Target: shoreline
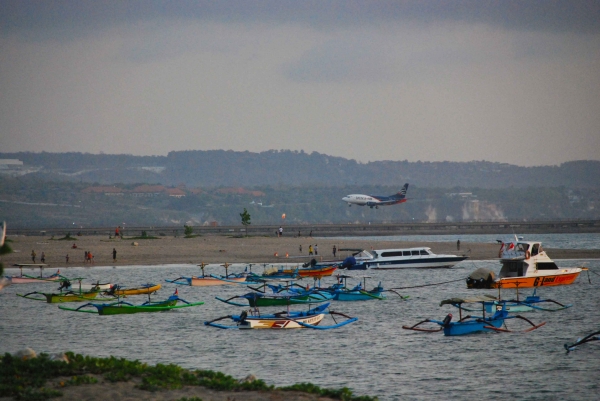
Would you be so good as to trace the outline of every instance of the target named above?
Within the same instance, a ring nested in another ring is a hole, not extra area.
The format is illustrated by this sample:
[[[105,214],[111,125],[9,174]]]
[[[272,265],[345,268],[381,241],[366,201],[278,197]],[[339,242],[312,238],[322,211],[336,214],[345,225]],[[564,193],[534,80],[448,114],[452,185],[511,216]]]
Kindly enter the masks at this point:
[[[351,251],[338,251],[334,260],[332,249],[334,245],[339,249],[388,249],[392,248],[429,247],[436,254],[466,255],[471,260],[493,260],[498,258],[499,245],[495,243],[474,243],[461,241],[460,251],[453,242],[384,241],[298,237],[237,237],[209,235],[192,238],[174,237],[160,237],[156,239],[137,239],[133,238],[109,239],[105,236],[87,236],[77,237],[73,240],[54,240],[37,236],[25,236],[11,237],[9,244],[14,252],[0,257],[6,268],[13,268],[12,264],[23,264],[32,263],[31,253],[33,249],[37,255],[35,263],[39,263],[43,251],[47,268],[56,268],[106,266],[149,266],[169,264],[222,264],[243,263],[259,265],[265,263],[271,264],[284,263],[300,264],[308,262],[313,258],[320,262],[324,261],[341,260],[350,255]],[[547,248],[548,255],[554,260],[569,259],[600,259],[600,249],[555,249]],[[94,255],[92,264],[84,263],[84,254],[87,250]],[[318,249],[318,255],[308,255],[309,244]],[[117,250],[117,259],[113,263],[113,249]],[[70,262],[65,262],[68,253]],[[71,248],[76,243],[77,249]]]

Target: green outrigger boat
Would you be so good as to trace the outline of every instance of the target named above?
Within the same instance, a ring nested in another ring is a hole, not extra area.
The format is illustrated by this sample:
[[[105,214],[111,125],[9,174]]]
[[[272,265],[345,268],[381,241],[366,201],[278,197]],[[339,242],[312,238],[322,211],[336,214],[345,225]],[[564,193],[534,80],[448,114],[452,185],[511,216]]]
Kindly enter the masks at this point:
[[[96,313],[100,315],[132,314],[137,313],[160,312],[170,310],[202,305],[205,302],[199,302],[191,303],[179,298],[177,292],[166,300],[160,301],[148,301],[140,305],[134,305],[128,302],[123,301],[119,301],[111,303],[104,303],[100,304],[94,303],[88,303],[76,308],[71,308],[59,306],[60,309],[70,311],[86,313]],[[182,302],[183,304],[178,305],[178,302]]]

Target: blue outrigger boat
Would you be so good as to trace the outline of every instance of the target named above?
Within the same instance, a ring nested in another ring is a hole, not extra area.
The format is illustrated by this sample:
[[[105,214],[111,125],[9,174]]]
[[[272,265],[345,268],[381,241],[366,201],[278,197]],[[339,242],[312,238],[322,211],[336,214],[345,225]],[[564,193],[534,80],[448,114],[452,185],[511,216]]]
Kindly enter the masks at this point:
[[[484,297],[476,297],[468,299],[460,298],[452,298],[441,302],[440,306],[448,304],[458,307],[459,311],[459,321],[452,322],[453,314],[448,314],[442,321],[429,319],[424,320],[412,326],[402,326],[403,329],[427,332],[436,332],[443,331],[445,336],[454,336],[471,334],[483,332],[511,332],[506,326],[505,321],[509,319],[520,319],[525,321],[531,325],[525,332],[534,330],[544,325],[546,322],[536,325],[527,318],[517,315],[509,315],[509,313],[505,308],[505,301],[498,301],[501,308],[493,313],[491,316],[486,316],[485,306],[485,302],[490,302]],[[477,303],[481,305],[482,316],[473,316],[469,315],[462,317],[463,303]],[[425,323],[432,323],[436,324],[440,327],[436,329],[422,328],[418,326]],[[501,328],[504,324],[505,328]]]
[[[489,297],[489,300],[484,301],[485,309],[486,313],[493,313],[503,307],[510,313],[522,313],[536,311],[545,311],[554,312],[566,309],[572,307],[572,303],[566,305],[551,299],[542,299],[538,296],[536,294],[537,289],[535,289],[532,295],[526,297],[524,300],[520,300],[518,290],[517,293],[517,298],[510,300],[501,300],[500,293],[498,298],[484,294],[485,297]],[[558,306],[557,307],[551,308],[539,306],[548,303],[552,303]],[[462,306],[461,306],[464,311],[473,311],[475,310]]]
[[[322,330],[335,329],[357,321],[358,318],[348,316],[342,313],[332,311],[328,311],[329,303],[304,311],[285,311],[273,314],[261,314],[257,309],[248,311],[244,311],[239,315],[228,315],[209,321],[204,322],[205,325],[222,329],[293,329],[308,328]],[[331,315],[334,320],[334,324],[327,326],[318,326],[327,314]],[[227,319],[233,320],[234,325],[224,325],[216,322]],[[335,320],[335,316],[341,316],[348,319],[339,323]]]
[[[327,292],[310,290],[306,291],[299,291],[288,289],[272,294],[268,294],[257,292],[252,292],[241,295],[237,295],[226,299],[215,297],[218,300],[231,305],[247,307],[283,306],[291,304],[314,304],[324,302],[333,299],[333,295]],[[243,303],[232,301],[235,299],[246,300],[248,303]]]

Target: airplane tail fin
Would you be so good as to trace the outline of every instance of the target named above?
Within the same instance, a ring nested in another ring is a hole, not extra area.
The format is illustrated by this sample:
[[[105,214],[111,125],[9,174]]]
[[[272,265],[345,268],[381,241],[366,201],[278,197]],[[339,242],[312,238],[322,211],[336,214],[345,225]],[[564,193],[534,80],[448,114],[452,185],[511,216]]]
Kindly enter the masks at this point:
[[[400,192],[397,193],[397,196],[401,199],[405,198],[409,184],[407,182],[402,188]]]

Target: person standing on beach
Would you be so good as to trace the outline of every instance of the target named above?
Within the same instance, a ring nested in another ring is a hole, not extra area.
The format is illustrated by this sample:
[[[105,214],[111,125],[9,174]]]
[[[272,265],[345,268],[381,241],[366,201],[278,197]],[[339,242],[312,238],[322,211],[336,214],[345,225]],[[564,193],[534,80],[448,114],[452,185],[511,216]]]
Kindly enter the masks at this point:
[[[309,251],[309,255],[313,255],[313,249],[312,244],[310,244],[308,249]]]
[[[84,263],[87,263],[88,261],[88,251],[85,251],[84,256]]]
[[[112,254],[113,256],[113,262],[116,262],[116,258],[117,254],[116,248],[113,248]]]
[[[278,236],[281,237],[283,234],[283,229],[280,225],[278,232]]]
[[[35,251],[33,249],[31,253],[32,261],[33,263],[37,262],[35,261],[36,257],[37,256]]]
[[[69,262],[69,256],[67,253],[65,258],[66,260],[66,264],[70,263]]]
[[[333,245],[332,254],[333,252],[333,257],[336,258],[336,254],[337,250],[336,245]]]
[[[45,263],[45,254],[46,253],[42,252],[41,257],[41,263]]]
[[[457,250],[460,250],[460,240],[457,240]]]
[[[299,248],[299,252],[302,253],[302,246],[300,243]]]
[[[89,251],[88,250],[88,255],[89,263],[92,264],[93,262],[93,256],[91,252]]]
[[[314,254],[317,255],[318,255],[318,246],[316,243],[314,249]]]
[[[115,238],[119,237],[119,228],[118,226],[115,230]]]

